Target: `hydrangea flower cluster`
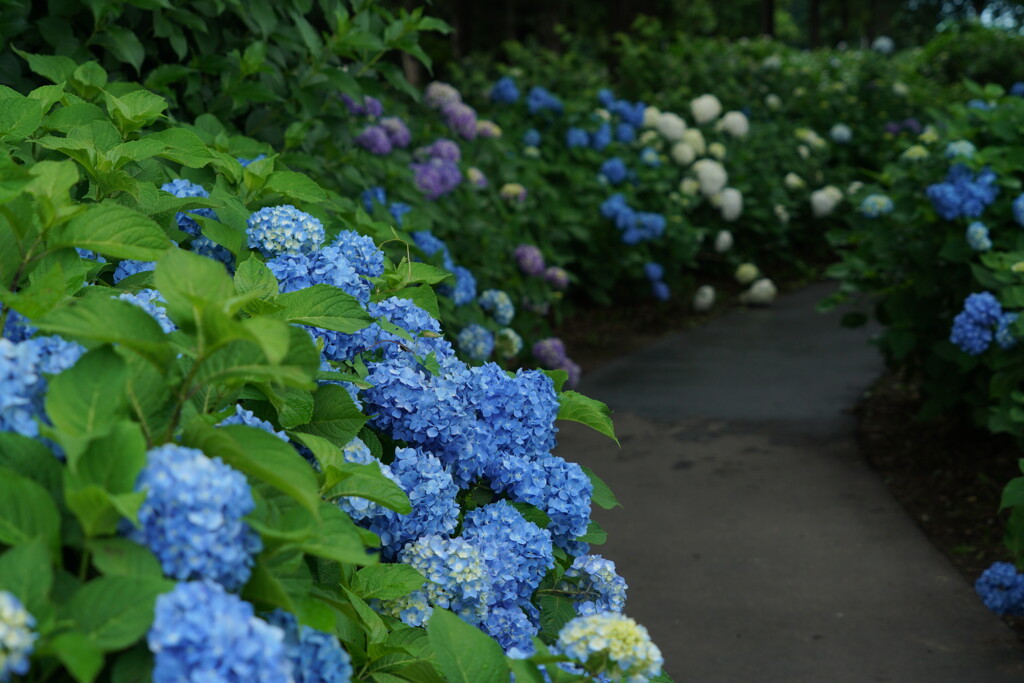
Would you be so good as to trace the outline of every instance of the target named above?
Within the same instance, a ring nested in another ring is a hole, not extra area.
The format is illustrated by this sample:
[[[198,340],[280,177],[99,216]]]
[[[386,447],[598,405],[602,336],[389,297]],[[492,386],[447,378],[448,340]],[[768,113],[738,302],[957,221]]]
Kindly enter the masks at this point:
[[[527,190],[522,184],[516,183],[506,183],[499,189],[499,196],[507,201],[521,203],[525,202],[528,194]]]
[[[960,217],[974,218],[980,216],[986,207],[994,202],[999,192],[995,174],[990,169],[983,169],[975,175],[964,165],[956,164],[949,171],[944,182],[933,184],[926,189],[926,194],[941,217],[947,220],[953,220]]]
[[[460,101],[447,103],[442,107],[441,112],[447,124],[455,133],[468,140],[476,139],[477,131],[477,113],[473,108]]]
[[[30,667],[30,658],[38,635],[31,630],[35,627],[35,618],[25,608],[19,599],[9,591],[0,590],[0,681],[9,681],[12,674],[21,676],[27,673]]]
[[[479,324],[473,323],[464,328],[459,332],[457,340],[459,348],[472,359],[482,361],[490,357],[494,348],[494,338],[491,332]]]
[[[573,387],[578,384],[581,374],[581,368],[568,357],[564,344],[559,338],[553,337],[539,340],[532,346],[532,352],[542,366],[552,370],[559,369],[565,370],[568,374],[567,386]]]
[[[478,167],[469,167],[466,172],[466,178],[470,185],[476,188],[480,189],[488,187],[489,181],[483,172]]]
[[[515,249],[514,254],[517,264],[522,272],[527,275],[538,277],[543,276],[545,269],[545,263],[543,255],[540,249],[534,245],[524,244],[520,244]]]
[[[560,115],[564,110],[564,106],[560,99],[544,88],[540,86],[534,86],[529,92],[527,96],[527,107],[530,114],[537,114],[544,111],[550,111]]]
[[[142,289],[135,293],[125,292],[117,297],[142,309],[157,321],[164,333],[170,333],[177,329],[175,324],[168,316],[166,308],[156,302],[167,303],[158,290],[152,289]]]
[[[544,280],[556,290],[563,291],[568,288],[569,282],[569,275],[567,271],[560,267],[556,266],[549,266],[544,271]]]
[[[167,444],[147,451],[147,464],[138,477],[135,490],[146,492],[146,497],[138,512],[139,528],[132,527],[127,533],[128,538],[149,548],[157,557],[165,574],[180,581],[200,579],[216,582],[229,590],[239,589],[249,579],[254,556],[262,547],[261,539],[242,518],[254,510],[252,495],[245,477],[216,458],[208,458],[202,451],[173,444]]]
[[[1012,211],[1014,218],[1018,225],[1024,226],[1024,194],[1020,194],[1012,203]]]
[[[1017,314],[1005,312],[996,298],[991,292],[982,292],[969,295],[965,300],[963,310],[954,318],[949,340],[964,352],[973,355],[979,355],[986,351],[995,337],[997,328],[1001,333],[997,341],[1003,349],[1012,347],[1016,342],[1009,327],[1016,318]]]
[[[592,660],[607,660],[606,673],[614,680],[622,680],[628,683],[643,683],[660,674],[663,664],[663,658],[660,651],[651,640],[646,628],[638,624],[634,620],[617,613],[600,613],[574,618],[566,624],[559,633],[557,647],[560,652],[582,663]]]
[[[141,261],[129,259],[123,259],[118,263],[112,276],[113,282],[116,284],[128,277],[143,272],[151,272],[155,270],[156,266],[156,262],[148,261]]]
[[[464,179],[457,163],[437,157],[433,157],[422,163],[415,163],[411,165],[414,172],[414,182],[417,188],[430,200],[434,200],[454,190]]]
[[[618,157],[611,157],[603,162],[600,168],[600,174],[606,181],[612,185],[617,185],[623,182],[628,178],[629,172],[623,160]]]
[[[538,633],[539,629],[520,607],[509,607],[497,606],[489,609],[485,618],[480,625],[481,629],[497,641],[502,647],[508,657],[515,659],[523,659],[535,655],[535,648],[532,639]]]
[[[979,221],[975,221],[970,224],[966,230],[965,237],[969,246],[976,251],[987,251],[991,249],[993,245],[988,228],[985,224]]]
[[[569,593],[574,593],[575,608],[578,615],[587,615],[603,612],[623,612],[625,607],[627,585],[622,577],[617,574],[615,564],[599,555],[583,555],[576,558],[570,568],[566,570],[563,581],[558,588]]]
[[[237,160],[242,167],[245,168],[251,164],[256,162],[261,161],[267,158],[266,154],[262,153],[251,159],[238,157]]]
[[[509,104],[514,103],[519,99],[520,93],[514,79],[508,76],[501,78],[495,83],[490,92],[490,97],[491,101],[501,104]]]
[[[336,504],[354,520],[358,523],[364,522],[368,524],[372,523],[373,518],[387,516],[386,508],[365,498],[354,496],[344,496],[337,499]],[[383,476],[391,480],[400,486],[401,484],[392,472],[389,466],[385,465],[373,456],[370,450],[360,438],[354,437],[342,450],[342,456],[345,462],[354,464],[369,465],[376,465]]]
[[[583,147],[589,146],[590,142],[589,134],[583,129],[575,127],[571,127],[567,129],[565,143],[568,148]]]
[[[411,142],[411,133],[408,127],[403,120],[397,117],[386,117],[379,120],[380,127],[384,129],[392,148],[406,148]]]
[[[507,359],[513,358],[519,354],[523,347],[523,341],[520,335],[516,331],[511,328],[506,327],[499,330],[495,335],[495,352],[500,358]]]
[[[967,159],[971,159],[975,154],[977,150],[974,144],[968,140],[956,140],[947,144],[944,154],[946,158],[952,159],[960,157]]]
[[[495,321],[500,325],[506,326],[511,323],[515,315],[515,308],[510,296],[502,290],[492,289],[483,291],[479,298],[479,303],[482,309],[488,312],[492,313]]]
[[[829,135],[833,141],[839,144],[845,144],[850,142],[852,138],[852,131],[848,125],[842,123],[838,123],[833,125],[829,132]]]
[[[239,404],[235,404],[235,413],[222,420],[217,426],[243,425],[263,430],[276,436],[284,442],[290,442],[287,434],[282,430],[275,430],[273,425],[268,421],[260,419],[250,410],[244,408]]]
[[[11,431],[33,439],[39,436],[39,420],[44,420],[44,399],[48,383],[46,376],[57,374],[73,366],[86,350],[80,345],[57,336],[33,337],[17,343],[0,337],[0,422],[0,431]]]
[[[540,371],[519,369],[513,378],[493,362],[473,369],[478,393],[476,403],[479,416],[486,429],[487,451],[522,460],[536,460],[554,448],[556,429],[554,425],[559,409],[559,403],[550,379]],[[499,464],[500,459],[491,460],[491,466]]]
[[[405,545],[399,556],[399,561],[408,564],[421,572],[426,579],[423,590],[430,605],[451,610],[470,623],[481,624],[486,614],[488,605],[494,601],[486,563],[478,547],[463,538],[447,538],[431,533]]]
[[[1008,616],[1019,616],[1024,615],[1024,574],[1019,573],[1013,564],[1005,562],[997,562],[984,571],[975,584],[975,590],[982,599],[986,607],[998,614]]]
[[[652,293],[657,300],[662,301],[667,301],[671,296],[671,292],[667,284],[663,281],[664,273],[664,267],[655,262],[648,262],[643,265],[644,272],[651,285]]]
[[[382,125],[369,125],[354,139],[357,144],[373,154],[378,155],[385,155],[391,153],[393,146],[387,130]]]
[[[869,218],[877,218],[878,216],[892,212],[894,205],[892,199],[885,195],[881,194],[868,194],[861,202],[859,209],[862,215]]]
[[[280,255],[293,256],[312,253],[318,249],[325,239],[325,233],[322,223],[314,217],[290,205],[280,205],[262,208],[249,216],[247,231],[249,247],[259,250],[265,257],[272,258]]]
[[[159,596],[156,601],[155,616],[147,637],[148,648],[156,656],[152,676],[154,683],[176,683],[195,680],[214,680],[229,683],[280,683],[291,680],[291,665],[286,652],[282,630],[255,616],[252,605],[210,581],[180,583],[170,592]]]
[[[440,109],[447,104],[458,102],[462,101],[461,95],[457,89],[446,83],[435,81],[427,85],[424,94],[424,100],[428,107],[432,109]]]
[[[382,116],[384,109],[382,103],[376,98],[365,94],[361,103],[355,101],[348,94],[341,94],[341,98],[350,112],[354,115],[358,116],[377,117]]]
[[[618,229],[622,232],[621,238],[624,243],[631,245],[659,238],[665,233],[666,221],[663,215],[649,212],[639,212],[629,207],[623,195],[616,193],[603,202],[600,206],[601,215],[613,221]]]
[[[292,676],[295,683],[349,683],[353,672],[350,656],[342,647],[336,636],[324,632],[305,625],[300,625],[293,614],[278,609],[266,616],[266,622],[283,630],[285,655],[291,666]]]
[[[178,178],[162,185],[160,189],[180,198],[195,197],[204,198],[209,197],[209,192],[200,185],[191,182],[185,179]],[[215,212],[208,208],[190,209],[188,213],[181,212],[177,213],[175,218],[179,228],[193,237],[200,237],[201,229],[198,223],[189,214],[217,219]]]

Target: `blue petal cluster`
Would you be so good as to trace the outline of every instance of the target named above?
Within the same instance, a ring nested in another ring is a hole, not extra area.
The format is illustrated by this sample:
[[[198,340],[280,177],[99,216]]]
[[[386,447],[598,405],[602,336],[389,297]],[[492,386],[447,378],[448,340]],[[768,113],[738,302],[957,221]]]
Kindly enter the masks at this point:
[[[155,656],[152,678],[155,683],[180,683],[184,681],[217,681],[221,683],[288,683],[292,680],[291,664],[286,655],[283,630],[256,617],[252,606],[213,582],[180,583],[171,591],[156,598],[155,617],[147,637],[148,648]]]
[[[4,338],[0,340],[0,431],[10,431],[32,438],[39,436],[39,421],[44,419],[44,400],[48,382],[46,376],[57,374],[74,365],[86,349],[76,343],[67,341],[58,336],[33,337],[16,343]]]
[[[527,107],[530,114],[536,114],[543,111],[550,111],[560,114],[564,111],[564,106],[560,99],[544,88],[540,86],[534,86],[529,92],[527,96]]]
[[[269,259],[266,264],[278,280],[281,293],[298,291],[316,284],[326,284],[341,288],[351,295],[363,302],[368,302],[371,291],[371,284],[361,276],[345,256],[340,246],[331,245],[311,253],[281,254]]]
[[[1013,564],[1005,562],[997,562],[984,571],[975,584],[975,590],[982,599],[985,606],[997,614],[1011,616],[1019,616],[1024,615],[1024,575],[1018,572]]]
[[[461,538],[446,538],[432,533],[405,545],[398,560],[415,568],[423,574],[426,580],[423,588],[431,605],[453,611],[469,623],[480,624],[486,616],[488,604],[493,601],[486,564],[477,546]]]
[[[965,299],[964,308],[954,319],[949,340],[967,354],[979,355],[989,348],[994,336],[993,328],[997,327],[1003,314],[1002,308],[995,296],[989,292],[973,293]]]
[[[491,101],[502,104],[510,104],[515,102],[519,99],[520,93],[515,81],[510,76],[506,76],[499,79],[492,88],[490,94]]]
[[[482,309],[488,312],[492,313],[495,321],[500,325],[509,325],[515,316],[515,308],[511,298],[504,290],[490,289],[482,292],[479,298],[479,303]]]
[[[532,638],[539,633],[539,629],[526,615],[521,608],[497,606],[489,609],[483,621],[480,625],[481,629],[497,641],[502,647],[508,657],[515,659],[525,659],[535,654],[536,650]]]
[[[522,142],[524,146],[531,147],[539,147],[542,141],[540,132],[535,129],[531,128],[524,133],[522,137]]]
[[[931,185],[926,189],[926,194],[941,217],[947,220],[953,220],[960,217],[974,218],[981,215],[985,208],[996,200],[999,192],[995,174],[989,169],[983,169],[975,175],[969,168],[961,164],[956,164],[950,169],[944,182]]]
[[[604,105],[611,114],[619,117],[622,121],[636,129],[642,128],[643,124],[644,111],[647,107],[642,101],[632,102],[622,99],[612,99]]]
[[[375,243],[371,237],[363,235],[351,230],[343,230],[337,236],[330,246],[339,249],[341,254],[355,270],[360,275],[366,277],[380,277],[384,271],[384,253]]]
[[[2,337],[14,342],[20,342],[27,339],[37,332],[37,328],[30,323],[25,317],[12,308],[7,311],[7,318],[4,325]],[[4,307],[0,304],[0,314],[4,313]]]
[[[569,127],[566,133],[566,144],[568,148],[581,147],[585,147],[589,146],[589,134],[584,130],[577,127]]]
[[[375,203],[382,205],[386,205],[387,201],[385,189],[379,186],[375,186],[364,190],[361,195],[363,206],[367,213],[372,213]]]
[[[358,523],[363,522],[368,525],[372,523],[374,518],[388,515],[387,509],[363,497],[351,496],[339,497],[336,504]],[[354,437],[342,450],[342,455],[345,462],[366,465],[376,465],[383,476],[401,486],[401,483],[392,472],[390,467],[382,463],[373,456],[370,450],[360,438]]]
[[[30,668],[30,657],[38,635],[32,631],[36,623],[34,616],[27,611],[19,599],[11,592],[0,589],[0,681],[5,682],[10,680],[11,675],[24,676]]]
[[[239,404],[235,404],[235,413],[221,421],[217,426],[243,425],[259,429],[275,435],[284,442],[289,442],[289,438],[284,430],[275,430],[273,425],[268,421],[260,419],[250,410],[244,408]]]
[[[234,255],[230,250],[223,246],[214,242],[207,237],[202,235],[193,239],[190,245],[190,251],[196,254],[219,262],[223,264],[228,268],[229,272],[233,272],[235,259]]]
[[[146,492],[146,497],[138,512],[139,528],[132,527],[127,534],[129,538],[149,548],[157,557],[165,574],[180,581],[200,579],[216,582],[229,590],[239,589],[249,578],[254,556],[262,547],[261,539],[242,518],[255,509],[251,491],[244,476],[217,458],[208,458],[202,451],[173,444],[167,444],[147,451],[147,463],[136,483],[136,490]]]
[[[458,335],[457,342],[460,349],[472,359],[483,361],[490,357],[494,348],[494,335],[484,327],[476,323],[472,323],[461,330]]]
[[[1018,225],[1024,226],[1024,194],[1020,194],[1012,203],[1012,211],[1014,219]]]
[[[321,222],[309,214],[301,211],[290,204],[262,208],[250,216],[247,223],[248,246],[259,250],[265,257],[270,258],[280,255],[298,256],[316,251],[325,240],[325,231]]]
[[[402,227],[403,223],[403,219],[405,215],[412,211],[412,207],[404,203],[398,202],[393,202],[388,206],[388,210],[398,227]]]
[[[160,189],[180,198],[195,197],[205,198],[209,197],[209,192],[202,186],[191,182],[185,179],[178,178],[162,185]],[[179,228],[193,237],[199,237],[201,233],[201,227],[189,214],[217,219],[215,212],[208,208],[189,209],[188,213],[182,212],[177,213],[175,218]]]
[[[118,298],[128,302],[144,310],[158,322],[163,332],[168,333],[175,331],[177,327],[169,318],[165,307],[156,302],[166,303],[166,301],[158,290],[152,289],[142,289],[136,293],[124,292]]]
[[[120,261],[116,267],[112,277],[115,285],[130,276],[142,272],[151,272],[155,270],[156,266],[156,262],[132,260],[130,259],[125,259]]]
[[[1017,343],[1017,338],[1014,334],[1012,327],[1020,315],[1015,312],[1004,312],[998,319],[996,331],[994,337],[997,344],[1002,348],[1007,350],[1013,348]]]
[[[603,162],[600,168],[600,173],[611,185],[617,185],[623,182],[628,178],[629,172],[623,160],[618,157],[611,157]]]
[[[575,609],[578,615],[587,615],[602,612],[623,612],[625,607],[627,585],[622,577],[617,574],[615,564],[599,555],[584,555],[575,558],[571,567],[565,571],[563,582],[559,586],[560,590],[574,594]]]
[[[455,282],[454,286],[444,284],[437,287],[438,293],[451,297],[453,301],[458,307],[470,303],[476,298],[477,292],[476,280],[475,277],[469,269],[458,265],[453,265],[450,269],[455,277]]]
[[[305,625],[300,625],[293,614],[278,609],[266,616],[266,622],[283,630],[285,655],[291,666],[294,683],[349,683],[353,672],[350,655],[343,649],[337,637]]]
[[[634,245],[644,241],[649,241],[661,237],[665,230],[666,221],[663,215],[649,212],[639,212],[629,207],[623,194],[615,193],[600,205],[600,214],[606,218],[611,219],[622,233],[621,238],[624,243]]]
[[[637,135],[635,126],[629,123],[622,122],[616,125],[615,130],[615,138],[617,142],[625,144],[633,143],[636,139]]]
[[[462,538],[471,542],[479,548],[487,567],[491,582],[495,605],[512,608],[529,601],[546,573],[554,564],[551,533],[524,519],[521,514],[506,501],[502,500],[468,512],[463,522]]]
[[[641,161],[646,165],[653,168],[659,167],[661,164],[661,159],[657,150],[652,147],[645,147],[640,154]]]
[[[610,145],[612,141],[612,130],[610,124],[604,123],[594,132],[590,136],[590,147],[596,151],[602,151]]]
[[[243,168],[247,167],[251,164],[266,159],[268,155],[262,153],[251,159],[239,157],[237,160]]]
[[[969,246],[976,251],[987,251],[991,249],[993,245],[987,226],[983,223],[979,221],[975,221],[968,226],[965,234],[965,238]]]

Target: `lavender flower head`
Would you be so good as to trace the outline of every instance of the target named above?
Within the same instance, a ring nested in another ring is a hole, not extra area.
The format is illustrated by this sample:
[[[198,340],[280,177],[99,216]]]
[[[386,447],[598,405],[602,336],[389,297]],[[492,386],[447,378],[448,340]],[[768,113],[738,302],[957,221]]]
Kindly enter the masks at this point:
[[[515,248],[515,257],[520,270],[527,275],[540,277],[543,276],[545,269],[544,257],[539,248],[533,245],[521,244]]]
[[[462,175],[461,171],[456,163],[439,158],[433,158],[425,163],[413,164],[411,166],[414,172],[414,182],[417,188],[425,194],[428,199],[433,200],[454,190],[462,181]]]
[[[407,126],[402,119],[395,117],[386,117],[379,120],[379,124],[386,132],[389,140],[394,148],[405,148],[411,143],[411,134]]]
[[[375,98],[370,96],[364,96],[362,105],[356,102],[346,94],[342,94],[341,98],[351,113],[358,116],[380,117],[383,113],[383,106],[381,102]]]
[[[425,90],[425,101],[428,107],[432,109],[442,109],[446,104],[459,102],[463,101],[457,89],[446,83],[435,81],[428,84]]]
[[[384,127],[377,125],[367,126],[356,138],[355,142],[372,153],[378,155],[382,155],[389,154],[393,147],[387,131]]]
[[[418,148],[414,153],[417,159],[425,160],[436,159],[440,159],[446,161],[457,162],[461,160],[461,152],[458,144],[451,140],[443,138],[440,138],[428,146]]]
[[[448,126],[459,135],[468,140],[475,139],[477,132],[477,116],[475,110],[462,102],[451,102],[443,106],[442,113]]]
[[[533,354],[541,364],[547,367],[559,367],[567,358],[565,346],[563,341],[555,336],[537,341],[532,348]]]
[[[469,183],[476,188],[486,188],[489,184],[488,179],[480,169],[476,167],[469,167],[466,172],[466,176]]]
[[[569,282],[569,276],[566,270],[556,266],[549,266],[544,272],[544,278],[555,290],[563,291],[568,288]]]

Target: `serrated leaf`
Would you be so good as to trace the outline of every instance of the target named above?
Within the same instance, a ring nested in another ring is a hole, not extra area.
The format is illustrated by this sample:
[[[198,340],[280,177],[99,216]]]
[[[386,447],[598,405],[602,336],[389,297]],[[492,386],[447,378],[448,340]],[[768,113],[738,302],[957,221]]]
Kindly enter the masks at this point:
[[[154,606],[157,596],[172,589],[175,585],[173,581],[149,577],[106,576],[92,580],[81,587],[75,594],[68,605],[69,613],[87,637],[103,651],[112,651],[127,647],[143,637],[153,621]]]
[[[56,230],[51,246],[56,247],[62,246],[79,247],[97,252],[103,255],[121,259],[134,259],[144,261],[154,261],[172,246],[167,234],[150,218],[127,207],[111,202],[89,205],[87,209]]]
[[[359,570],[352,585],[352,590],[365,600],[376,599],[386,600],[402,597],[422,587],[425,582],[424,576],[412,566],[404,564],[381,564],[364,568]]]
[[[306,424],[295,426],[296,431],[312,434],[326,439],[343,449],[353,437],[357,435],[368,418],[359,410],[346,390],[341,385],[320,385],[314,396],[314,406],[312,419]]]
[[[508,683],[509,672],[501,646],[481,631],[447,610],[435,607],[426,628],[439,665],[450,683]]]
[[[561,419],[579,422],[586,425],[610,438],[618,444],[618,439],[616,438],[609,408],[603,403],[573,391],[567,391],[559,394],[560,409],[556,419]]]

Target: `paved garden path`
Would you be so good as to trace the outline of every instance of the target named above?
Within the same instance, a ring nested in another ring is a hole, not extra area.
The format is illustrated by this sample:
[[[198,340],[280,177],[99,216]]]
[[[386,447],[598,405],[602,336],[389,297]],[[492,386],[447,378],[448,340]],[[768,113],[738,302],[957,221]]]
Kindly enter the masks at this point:
[[[817,315],[813,306],[830,291],[827,285],[816,285],[780,299],[771,309],[738,311],[614,361],[584,378],[581,391],[610,404],[622,447],[575,423],[561,423],[559,454],[595,469],[612,487],[626,508],[594,514],[609,533],[609,544],[593,549],[614,560],[630,585],[627,613],[646,625],[665,656],[667,672],[678,682],[719,683],[996,683],[1024,681],[1024,651],[1006,626],[980,604],[972,589],[888,494],[879,477],[859,458],[850,407],[882,370],[881,360],[867,342],[870,331],[840,329],[836,315]]]

